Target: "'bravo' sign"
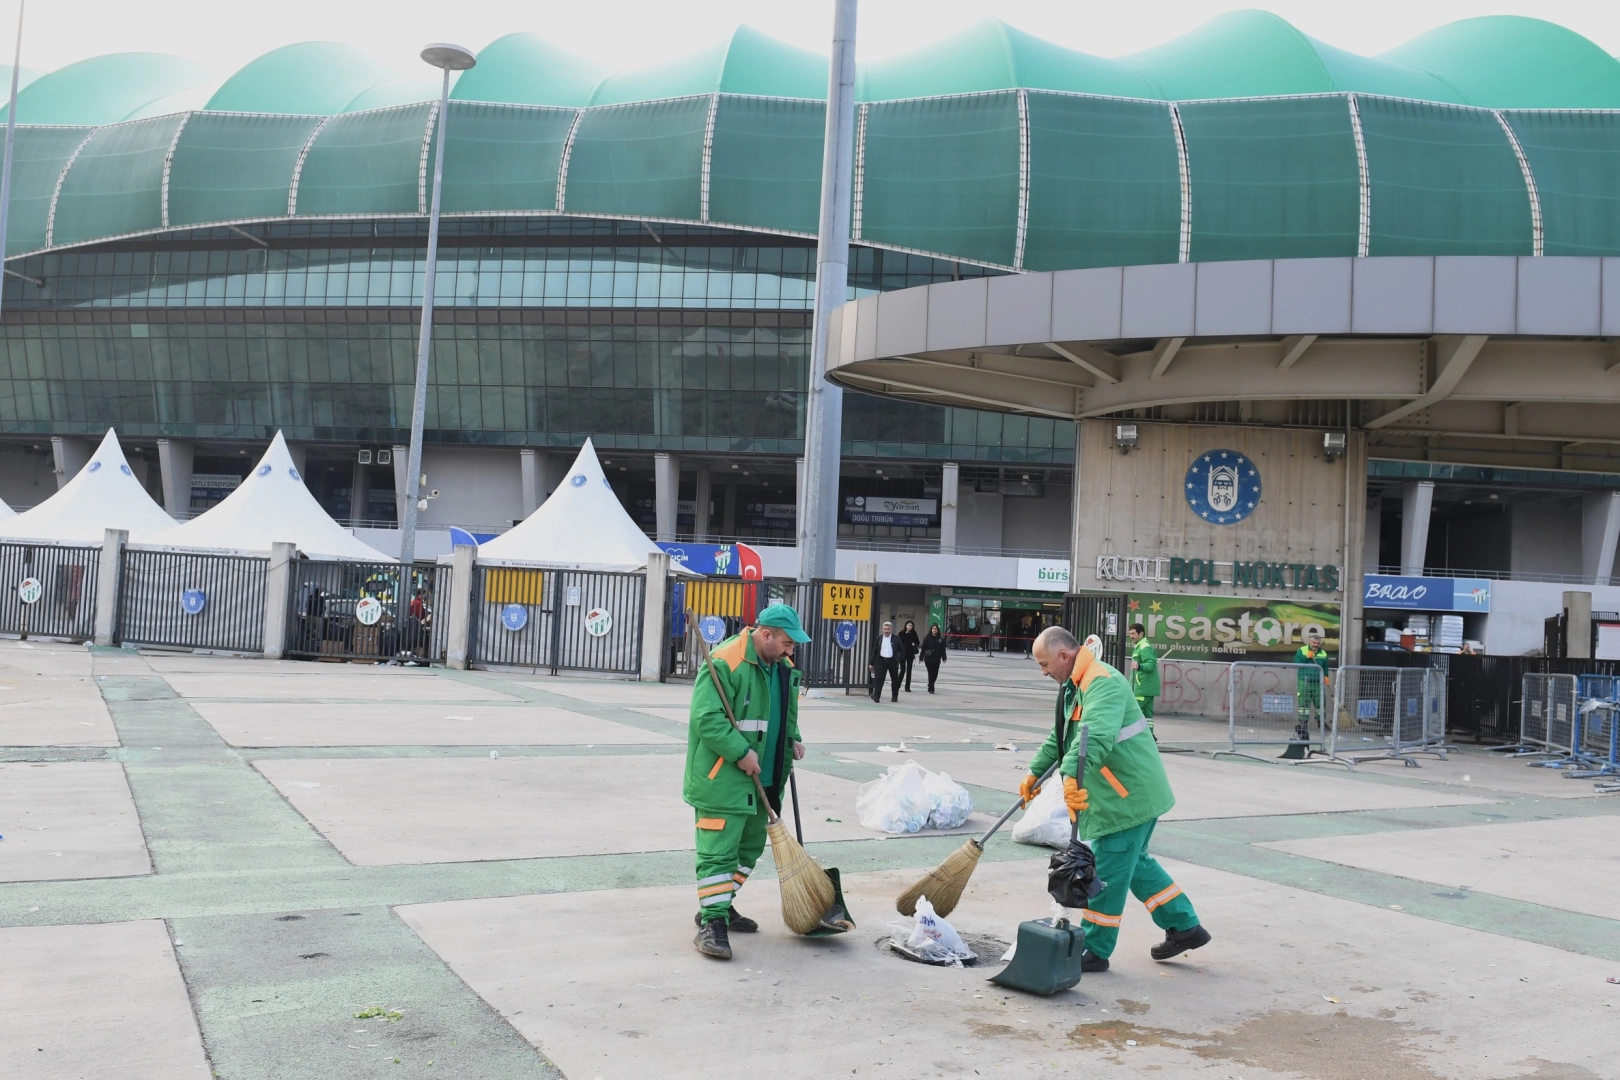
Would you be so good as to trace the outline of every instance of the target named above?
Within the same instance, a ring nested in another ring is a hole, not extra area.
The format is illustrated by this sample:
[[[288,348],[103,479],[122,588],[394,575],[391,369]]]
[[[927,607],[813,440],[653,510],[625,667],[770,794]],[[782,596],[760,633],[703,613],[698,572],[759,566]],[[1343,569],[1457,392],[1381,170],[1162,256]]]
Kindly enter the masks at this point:
[[[823,584],[821,616],[824,620],[870,621],[873,590],[871,586],[827,582]]]

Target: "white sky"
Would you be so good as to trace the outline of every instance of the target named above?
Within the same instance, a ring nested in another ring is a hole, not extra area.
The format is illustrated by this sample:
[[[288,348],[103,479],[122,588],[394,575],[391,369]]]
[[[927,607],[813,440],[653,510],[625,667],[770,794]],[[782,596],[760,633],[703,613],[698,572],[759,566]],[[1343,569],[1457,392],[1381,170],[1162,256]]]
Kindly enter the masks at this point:
[[[224,76],[269,49],[302,40],[325,39],[355,44],[410,71],[422,43],[446,39],[478,50],[503,33],[528,30],[615,68],[646,66],[709,45],[742,21],[803,47],[825,53],[832,20],[829,0],[578,0],[572,3],[495,0],[34,0],[28,12],[23,66],[46,71],[86,57],[119,51],[158,51],[190,56]],[[1164,0],[1082,4],[1066,0],[866,0],[862,7],[858,53],[867,59],[908,51],[991,14],[1040,37],[1095,55],[1121,55],[1167,40],[1222,12],[1254,5]],[[1558,22],[1590,38],[1612,54],[1620,54],[1620,4],[1578,0],[1470,3],[1459,0],[1274,0],[1265,6],[1313,37],[1354,52],[1375,53],[1444,23],[1485,14],[1523,14]],[[0,0],[0,47],[9,61],[16,17],[15,0]]]

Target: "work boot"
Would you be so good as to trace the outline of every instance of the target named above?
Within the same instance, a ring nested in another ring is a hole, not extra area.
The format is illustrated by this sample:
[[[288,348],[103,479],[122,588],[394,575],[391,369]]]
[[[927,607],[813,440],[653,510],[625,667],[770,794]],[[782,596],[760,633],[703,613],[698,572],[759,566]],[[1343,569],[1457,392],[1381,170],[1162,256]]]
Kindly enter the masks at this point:
[[[758,922],[740,914],[735,907],[730,907],[726,921],[728,932],[753,933],[758,932]],[[695,924],[701,926],[703,917],[701,913],[693,915]]]
[[[1109,971],[1110,963],[1109,958],[1097,956],[1088,949],[1082,949],[1081,966],[1082,972],[1089,973],[1099,973]]]
[[[1186,951],[1197,949],[1211,941],[1211,934],[1200,925],[1194,927],[1183,931],[1167,930],[1165,941],[1152,947],[1150,951],[1152,958],[1158,961],[1168,960]]]
[[[725,920],[716,918],[702,923],[694,940],[694,944],[700,952],[706,956],[722,960],[730,960],[732,956]]]

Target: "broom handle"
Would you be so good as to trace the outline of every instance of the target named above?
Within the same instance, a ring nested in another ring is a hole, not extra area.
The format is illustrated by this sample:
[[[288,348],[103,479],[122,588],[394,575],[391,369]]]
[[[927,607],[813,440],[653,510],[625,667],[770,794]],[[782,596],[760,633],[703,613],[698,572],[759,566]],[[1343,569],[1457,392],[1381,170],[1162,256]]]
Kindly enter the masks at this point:
[[[795,831],[798,842],[803,846],[802,823],[802,818],[799,806],[796,784],[796,777],[791,771],[788,778],[795,818]]]
[[[704,642],[704,661],[728,719],[738,733],[742,734],[729,701],[712,663],[710,651],[706,642]],[[772,809],[757,774],[753,774],[750,778],[753,782],[761,803],[768,815],[768,821],[772,824],[778,824],[780,819]]]
[[[1081,725],[1078,758],[1080,775],[1083,783],[1088,745],[1088,726],[1084,721]],[[1071,844],[1078,840],[1078,814],[1074,814],[1071,821]]]

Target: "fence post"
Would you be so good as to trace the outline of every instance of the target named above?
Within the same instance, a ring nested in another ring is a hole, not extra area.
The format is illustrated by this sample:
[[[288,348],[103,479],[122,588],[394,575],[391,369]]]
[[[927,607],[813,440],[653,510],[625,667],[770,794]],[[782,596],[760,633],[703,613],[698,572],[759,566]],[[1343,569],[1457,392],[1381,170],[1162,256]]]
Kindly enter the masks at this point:
[[[291,565],[297,557],[296,544],[289,542],[272,542],[265,582],[263,658],[277,661],[285,655],[292,572]]]
[[[467,671],[472,623],[471,614],[475,572],[476,547],[469,545],[458,545],[453,549],[448,627],[446,646],[446,664],[448,668]]]
[[[128,531],[108,528],[105,532],[99,561],[94,626],[94,643],[99,646],[110,646],[115,643],[121,576],[123,550],[128,541]]]
[[[664,617],[669,605],[669,583],[670,557],[666,552],[649,553],[646,574],[645,596],[642,613],[642,639],[640,677],[641,681],[662,681],[665,652]]]

